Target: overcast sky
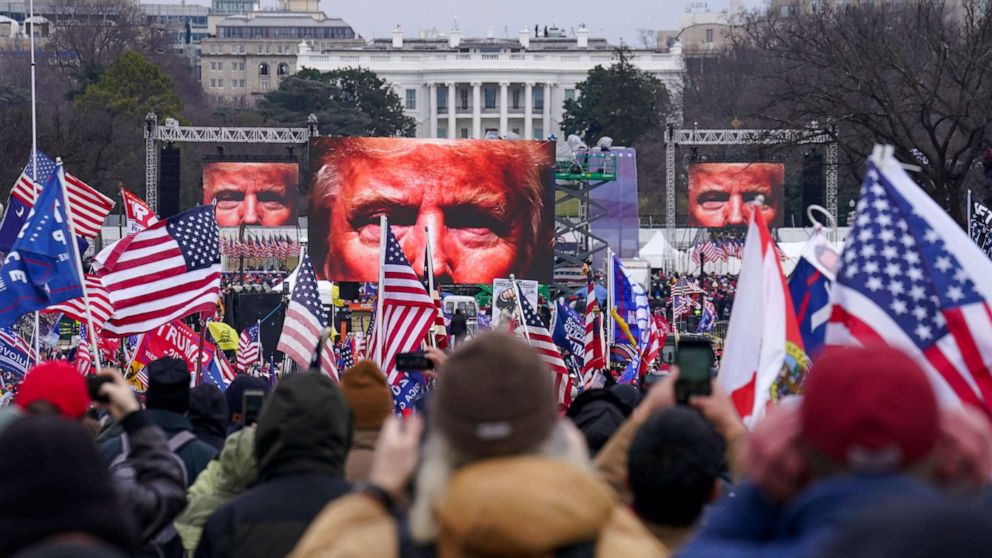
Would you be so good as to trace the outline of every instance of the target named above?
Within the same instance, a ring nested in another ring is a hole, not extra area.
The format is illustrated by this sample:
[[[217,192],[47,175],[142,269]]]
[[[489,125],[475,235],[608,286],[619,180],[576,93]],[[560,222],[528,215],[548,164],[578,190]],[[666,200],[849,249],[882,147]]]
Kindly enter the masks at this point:
[[[443,32],[451,29],[455,19],[464,36],[485,36],[491,27],[497,37],[508,36],[514,39],[520,29],[555,25],[569,32],[583,23],[589,28],[591,37],[604,37],[614,44],[622,38],[625,43],[636,43],[639,28],[656,30],[677,28],[680,14],[690,2],[683,0],[393,0],[324,0],[320,6],[329,15],[343,18],[360,34],[367,39],[389,36],[394,26],[399,23],[407,36],[415,36],[421,30],[436,29]],[[693,4],[708,4],[710,11],[718,11],[728,8],[731,0],[712,0]],[[744,0],[744,5],[751,7],[763,4],[763,0]],[[265,0],[265,5],[274,4],[276,0]]]

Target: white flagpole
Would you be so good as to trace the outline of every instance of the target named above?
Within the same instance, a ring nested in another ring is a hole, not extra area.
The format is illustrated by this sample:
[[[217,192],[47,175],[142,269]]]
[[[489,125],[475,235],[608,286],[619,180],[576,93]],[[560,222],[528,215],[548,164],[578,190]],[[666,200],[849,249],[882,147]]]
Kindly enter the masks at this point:
[[[30,0],[29,5],[30,35],[30,70],[31,92],[31,114],[32,136],[32,168],[31,172],[34,192],[35,206],[40,193],[37,172],[37,136],[36,79],[35,38],[34,1]],[[34,339],[35,359],[36,365],[40,360],[40,322],[39,313],[34,311]],[[75,237],[69,240],[75,243]]]
[[[83,293],[85,312],[89,334],[89,342],[97,367],[97,373],[101,372],[102,364],[96,342],[96,335],[91,312],[90,300],[88,294],[78,245],[73,220],[73,211],[65,182],[64,171],[61,158],[58,157],[56,170],[57,176],[62,193],[62,200],[65,206],[67,223],[71,238],[67,239],[73,254],[75,266],[81,282],[81,288]],[[34,203],[37,207],[37,196]]]
[[[264,365],[264,354],[262,342],[262,338],[260,326],[260,320],[261,319],[257,320],[258,334],[258,354],[259,374],[260,376],[262,366]]]
[[[384,282],[384,269],[388,223],[388,218],[384,215],[380,215],[380,243],[378,287],[378,292],[376,310],[376,321],[375,326],[376,332],[376,345],[375,349],[378,365],[383,368],[384,338],[383,306]]]
[[[510,274],[511,284],[514,290],[515,298],[517,305],[517,309],[520,316],[520,322],[529,345],[531,342],[526,321],[526,318],[522,309],[522,303],[521,301],[522,293],[516,280],[514,274]]]
[[[974,240],[972,232],[972,191],[970,188],[967,192],[967,228],[969,239]]]
[[[615,306],[614,285],[614,254],[611,248],[607,248],[606,261],[607,307],[605,313],[607,318],[606,325],[607,329],[606,334],[606,339],[608,346],[615,341],[615,326],[612,314],[612,310]]]

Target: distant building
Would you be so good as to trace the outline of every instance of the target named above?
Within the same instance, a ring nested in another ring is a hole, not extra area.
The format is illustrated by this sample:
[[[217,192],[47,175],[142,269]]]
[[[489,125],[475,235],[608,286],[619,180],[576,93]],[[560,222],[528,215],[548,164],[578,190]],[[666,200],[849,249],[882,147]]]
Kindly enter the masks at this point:
[[[357,66],[371,70],[393,86],[404,104],[407,114],[416,120],[418,137],[456,138],[482,138],[489,134],[505,135],[514,133],[524,138],[545,138],[551,134],[562,135],[561,125],[564,101],[578,97],[576,85],[586,79],[590,69],[598,65],[608,66],[612,62],[614,46],[602,39],[590,38],[587,28],[579,27],[570,38],[561,30],[536,28],[521,30],[516,38],[463,38],[458,30],[407,39],[398,27],[389,38],[377,39],[358,47],[338,44],[322,46],[309,41],[300,44],[295,67],[324,71]],[[683,64],[681,52],[677,46],[666,53],[651,49],[632,49],[632,60],[635,65],[661,79],[676,101],[681,97]]]
[[[149,29],[167,37],[172,47],[188,58],[193,66],[199,67],[200,49],[200,44],[202,40],[208,37],[208,21],[209,11],[208,7],[189,4],[138,4],[139,9],[144,13]]]
[[[329,18],[321,11],[295,11],[257,12],[247,14],[227,16],[213,23],[214,31],[211,37],[203,40],[201,47],[201,85],[204,91],[219,101],[254,104],[261,95],[278,87],[281,81],[296,71],[296,55],[301,41],[306,41],[316,48],[359,48],[365,44],[349,25],[339,18]],[[307,9],[316,7],[317,0],[289,0],[283,4],[285,8]]]
[[[738,1],[732,1],[730,10],[715,12],[710,11],[707,4],[696,2],[688,5],[680,16],[680,25],[678,29],[659,31],[657,37],[657,44],[660,49],[668,49],[677,43],[681,45],[682,51],[687,58],[714,55],[731,43],[731,33],[740,9]]]

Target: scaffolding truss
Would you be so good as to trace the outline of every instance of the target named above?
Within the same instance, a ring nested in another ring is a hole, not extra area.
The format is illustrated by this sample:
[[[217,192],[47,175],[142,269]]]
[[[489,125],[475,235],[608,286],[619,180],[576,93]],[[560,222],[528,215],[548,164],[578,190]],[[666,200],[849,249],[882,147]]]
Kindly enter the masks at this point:
[[[675,151],[678,146],[770,145],[825,145],[824,165],[826,209],[836,220],[838,216],[837,197],[838,181],[837,177],[838,147],[835,139],[837,130],[833,128],[825,129],[813,123],[809,127],[797,129],[765,130],[759,129],[683,129],[670,124],[665,132],[666,162],[666,217],[665,224],[671,240],[676,224],[676,214],[675,191],[676,186]]]
[[[567,281],[563,280],[565,275],[573,276],[574,282],[584,280],[580,272],[582,265],[596,253],[607,247],[607,241],[591,232],[591,224],[607,215],[609,209],[591,199],[591,194],[597,187],[616,180],[616,156],[610,152],[598,151],[577,152],[571,159],[559,160],[556,164],[555,174],[556,182],[556,237],[560,239],[570,236],[575,239],[575,249],[564,249],[562,242],[557,242],[555,250],[556,287],[567,288]],[[570,205],[574,202],[577,206],[576,217],[558,215],[557,208]]]
[[[304,128],[271,128],[253,127],[247,128],[182,126],[173,119],[167,119],[165,125],[159,125],[157,115],[153,113],[147,113],[144,136],[146,143],[146,155],[145,159],[146,171],[146,182],[145,201],[153,211],[158,211],[159,143],[231,143],[254,144],[307,144],[310,138],[319,136],[316,117],[312,113],[308,118],[308,126]]]

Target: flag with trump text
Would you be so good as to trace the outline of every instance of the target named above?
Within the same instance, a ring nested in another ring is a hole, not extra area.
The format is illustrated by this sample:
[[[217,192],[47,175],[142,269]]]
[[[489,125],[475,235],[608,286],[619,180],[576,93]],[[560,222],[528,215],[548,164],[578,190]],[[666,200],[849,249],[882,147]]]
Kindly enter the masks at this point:
[[[523,316],[520,325],[515,332],[524,338],[530,346],[537,350],[543,360],[553,375],[555,391],[557,398],[557,402],[567,408],[571,403],[572,380],[569,375],[567,367],[558,348],[555,344],[548,330],[544,325],[536,310],[525,297],[520,294],[519,286],[514,280],[514,286]]]
[[[63,200],[61,172],[56,171],[49,178],[38,200],[37,206],[30,211],[28,219],[0,267],[0,326],[10,326],[25,313],[43,309],[48,306],[82,296],[82,281],[77,266]]]
[[[147,229],[157,223],[158,219],[155,214],[147,205],[144,201],[126,189],[122,189],[121,193],[124,203],[128,234]]]
[[[0,326],[0,371],[11,373],[16,377],[22,379],[31,365],[37,362],[37,355],[34,351],[32,346],[11,329]]]
[[[380,271],[379,293],[382,310],[382,320],[375,323],[373,354],[377,359],[381,353],[380,366],[387,378],[388,384],[396,386],[403,374],[396,368],[395,361],[396,353],[416,351],[425,339],[434,323],[437,313],[435,302],[418,278],[391,229],[387,226],[385,233],[385,245],[379,248],[384,251],[383,265]]]
[[[318,286],[313,267],[308,252],[304,252],[299,266],[295,284],[286,313],[281,334],[276,349],[295,361],[300,368],[305,370],[309,368],[319,343],[326,321],[325,313],[319,297]]]
[[[213,314],[220,289],[220,270],[219,232],[213,206],[199,206],[159,222],[146,230],[125,237],[97,256],[95,266],[113,305],[114,313],[104,326],[104,334],[122,336],[150,331],[165,323],[197,313]]]
[[[718,378],[724,388],[731,397],[739,414],[751,428],[764,414],[768,405],[784,396],[798,393],[805,377],[806,359],[790,295],[774,243],[760,211],[753,211],[742,254],[742,264],[725,342],[721,369]]]
[[[878,148],[869,163],[856,208],[857,216],[847,240],[832,292],[833,306],[826,333],[826,344],[868,345],[881,343],[900,348],[923,365],[942,402],[973,405],[989,413],[992,395],[992,262],[942,208],[917,186],[895,158]]]
[[[992,209],[978,201],[972,200],[968,227],[971,237],[974,241],[986,255],[992,258]]]

